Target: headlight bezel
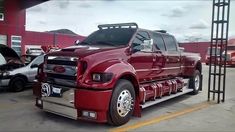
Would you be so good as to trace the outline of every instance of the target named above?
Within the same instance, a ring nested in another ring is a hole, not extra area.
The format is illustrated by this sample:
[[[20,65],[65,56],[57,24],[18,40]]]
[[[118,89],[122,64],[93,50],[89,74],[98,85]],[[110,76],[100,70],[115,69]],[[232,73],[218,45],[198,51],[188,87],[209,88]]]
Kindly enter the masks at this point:
[[[99,73],[95,72],[91,74],[91,78],[93,82],[102,82],[103,83],[111,81],[111,80],[113,77],[113,73]]]

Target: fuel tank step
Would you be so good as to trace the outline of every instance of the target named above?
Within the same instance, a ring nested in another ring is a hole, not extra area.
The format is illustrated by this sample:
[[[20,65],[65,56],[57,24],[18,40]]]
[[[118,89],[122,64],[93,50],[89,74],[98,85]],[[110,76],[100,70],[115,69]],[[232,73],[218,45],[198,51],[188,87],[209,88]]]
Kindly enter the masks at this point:
[[[142,109],[145,108],[146,108],[153,105],[163,102],[176,97],[189,93],[193,91],[193,89],[188,88],[188,81],[190,80],[186,79],[184,80],[185,84],[184,82],[184,86],[182,90],[183,91],[178,92],[174,94],[172,94],[168,96],[162,96],[162,97],[155,100],[146,101],[145,103],[140,105]]]

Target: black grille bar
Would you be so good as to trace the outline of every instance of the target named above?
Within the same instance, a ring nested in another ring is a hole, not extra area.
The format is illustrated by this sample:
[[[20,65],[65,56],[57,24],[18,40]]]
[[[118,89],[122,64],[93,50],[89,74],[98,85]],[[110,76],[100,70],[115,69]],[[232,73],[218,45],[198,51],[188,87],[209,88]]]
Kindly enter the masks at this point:
[[[55,60],[47,60],[47,64],[54,64],[59,65],[63,65],[76,66],[77,64],[77,62],[75,61],[69,61]]]
[[[56,74],[47,73],[47,77],[52,78],[57,78],[61,79],[72,80],[76,81],[76,76],[70,76],[66,75]]]

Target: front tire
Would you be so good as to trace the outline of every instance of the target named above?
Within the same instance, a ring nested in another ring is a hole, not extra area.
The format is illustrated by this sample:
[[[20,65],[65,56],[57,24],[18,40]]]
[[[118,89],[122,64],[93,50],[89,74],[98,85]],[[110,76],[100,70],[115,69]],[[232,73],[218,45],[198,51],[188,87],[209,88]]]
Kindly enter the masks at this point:
[[[122,79],[118,81],[117,84],[114,89],[111,100],[109,108],[109,116],[108,123],[112,125],[119,126],[124,124],[128,122],[133,113],[134,106],[135,100],[135,93],[134,88],[131,82],[130,82],[126,80]]]
[[[10,85],[9,86],[11,91],[14,92],[19,92],[24,90],[25,84],[25,80],[23,78],[19,77],[17,77],[13,78],[10,82]]]
[[[190,78],[189,83],[189,88],[193,89],[194,90],[190,93],[194,95],[198,94],[198,93],[202,86],[201,84],[202,82],[201,77],[201,73],[197,70],[196,69],[192,77]]]

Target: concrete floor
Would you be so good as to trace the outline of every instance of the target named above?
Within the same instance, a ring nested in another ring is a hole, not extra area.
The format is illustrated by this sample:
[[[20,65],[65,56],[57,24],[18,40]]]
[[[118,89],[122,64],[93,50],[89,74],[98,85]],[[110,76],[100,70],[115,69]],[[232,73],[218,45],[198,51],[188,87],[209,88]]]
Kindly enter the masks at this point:
[[[225,103],[208,105],[209,106],[199,110],[190,112],[167,119],[162,118],[161,115],[166,115],[170,116],[176,112],[183,111],[189,109],[194,106],[207,101],[207,96],[208,66],[203,66],[204,81],[203,86],[203,91],[198,94],[194,96],[190,95],[184,95],[175,99],[150,107],[143,110],[141,118],[134,117],[125,125],[120,127],[116,127],[110,126],[106,124],[100,124],[89,122],[77,121],[63,117],[48,113],[42,111],[34,106],[34,99],[31,89],[18,93],[13,93],[2,91],[0,93],[0,131],[93,131],[114,131],[120,129],[126,131],[219,131],[235,131],[235,93],[234,84],[235,72],[235,68],[228,68],[227,76],[226,99]],[[157,120],[154,122],[149,124],[147,123],[149,119]],[[135,125],[135,129],[131,128]]]

